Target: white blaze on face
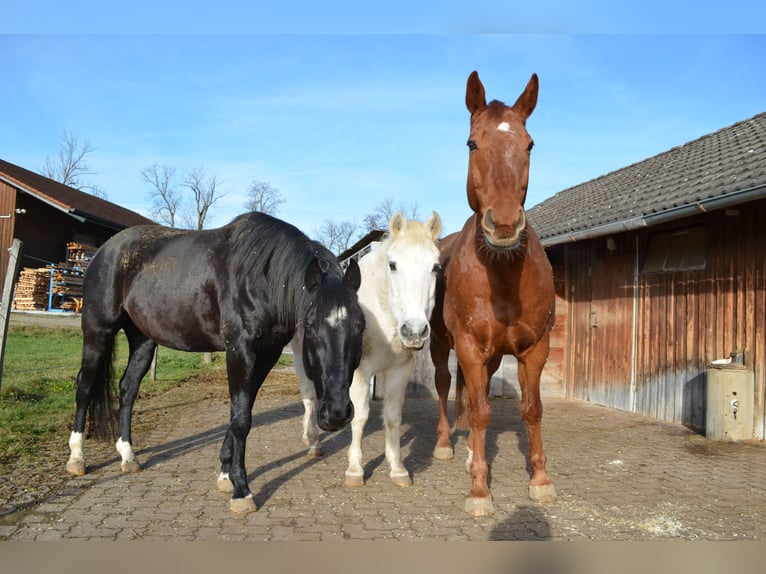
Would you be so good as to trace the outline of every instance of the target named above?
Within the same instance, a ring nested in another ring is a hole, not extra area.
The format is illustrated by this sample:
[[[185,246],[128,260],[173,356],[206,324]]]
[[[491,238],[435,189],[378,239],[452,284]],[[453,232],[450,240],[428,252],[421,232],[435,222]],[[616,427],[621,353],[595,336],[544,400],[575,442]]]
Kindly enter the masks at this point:
[[[511,131],[510,130],[510,125],[506,122],[502,122],[497,126],[497,130],[507,132]]]
[[[347,318],[348,314],[347,308],[343,307],[340,307],[333,310],[325,319],[331,328],[335,328],[339,326],[341,322]]]

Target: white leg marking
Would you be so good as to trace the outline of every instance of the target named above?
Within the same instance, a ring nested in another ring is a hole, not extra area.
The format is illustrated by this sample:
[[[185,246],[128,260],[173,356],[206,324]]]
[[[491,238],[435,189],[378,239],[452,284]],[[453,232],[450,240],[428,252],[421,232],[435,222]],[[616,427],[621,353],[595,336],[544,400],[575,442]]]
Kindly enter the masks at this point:
[[[116,448],[121,456],[123,463],[128,462],[133,462],[136,458],[130,443],[122,440],[122,438],[119,438],[116,443]]]
[[[83,446],[84,439],[83,437],[83,433],[77,432],[72,432],[70,436],[69,442],[70,454],[70,460],[75,459],[84,459]]]
[[[72,432],[69,440],[70,456],[66,466],[67,471],[71,474],[78,475],[83,475],[86,473],[86,469],[84,459],[83,448],[84,438],[83,433],[77,432]]]

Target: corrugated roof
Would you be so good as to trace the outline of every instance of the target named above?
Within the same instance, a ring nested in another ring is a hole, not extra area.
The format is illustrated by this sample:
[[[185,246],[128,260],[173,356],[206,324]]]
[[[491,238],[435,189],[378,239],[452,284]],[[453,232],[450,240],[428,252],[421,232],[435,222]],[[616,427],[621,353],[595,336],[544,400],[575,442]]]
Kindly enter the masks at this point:
[[[590,236],[598,235],[601,228],[606,233],[617,230],[649,225],[653,222],[688,215],[688,209],[715,203],[722,207],[727,199],[731,205],[741,199],[766,195],[766,112],[660,154],[560,192],[528,210],[528,218],[546,246],[578,239],[590,231]]]
[[[62,184],[46,177],[0,159],[0,176],[24,192],[29,193],[75,216],[95,221],[103,225],[118,228],[130,227],[134,225],[152,223],[150,219],[116,204]]]

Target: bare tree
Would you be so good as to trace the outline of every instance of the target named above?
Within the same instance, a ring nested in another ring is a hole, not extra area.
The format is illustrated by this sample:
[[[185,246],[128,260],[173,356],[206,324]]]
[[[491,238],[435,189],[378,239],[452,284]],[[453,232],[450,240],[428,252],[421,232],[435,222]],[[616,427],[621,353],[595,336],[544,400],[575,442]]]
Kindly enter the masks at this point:
[[[246,209],[250,211],[257,211],[275,216],[279,210],[279,205],[283,204],[285,200],[277,188],[272,187],[270,183],[257,181],[253,181],[250,185],[247,191],[247,200],[245,204]]]
[[[203,167],[191,169],[186,175],[183,180],[182,185],[186,187],[192,192],[193,204],[193,213],[186,218],[190,228],[203,229],[208,212],[215,202],[222,198],[227,193],[220,190],[220,183],[215,175],[207,176]]]
[[[172,180],[175,174],[175,169],[165,165],[154,164],[140,171],[143,181],[153,187],[150,193],[151,208],[150,213],[155,220],[172,228],[176,227],[176,217],[182,204],[182,197],[177,188],[173,185]]]
[[[388,229],[389,222],[396,212],[401,211],[406,219],[419,219],[419,207],[417,202],[406,203],[402,202],[395,206],[393,198],[387,197],[376,205],[373,212],[364,217],[364,227],[366,231],[371,231],[375,229]]]
[[[87,156],[95,150],[88,139],[81,141],[68,130],[64,130],[61,140],[61,146],[56,156],[47,156],[45,164],[42,170],[42,174],[49,178],[76,189],[87,192],[104,199],[106,195],[103,189],[96,185],[84,181],[83,177],[96,175],[96,172],[92,171],[87,162]]]
[[[316,239],[336,255],[338,255],[347,249],[351,244],[354,236],[357,232],[357,225],[350,221],[336,222],[329,220],[325,220],[321,227],[315,233]]]

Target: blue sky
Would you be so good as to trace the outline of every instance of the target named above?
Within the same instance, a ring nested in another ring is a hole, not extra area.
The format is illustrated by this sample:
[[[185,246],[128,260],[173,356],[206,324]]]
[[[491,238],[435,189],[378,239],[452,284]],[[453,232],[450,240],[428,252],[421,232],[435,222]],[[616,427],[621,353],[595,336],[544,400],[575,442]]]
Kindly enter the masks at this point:
[[[6,22],[0,32],[19,31],[27,34],[0,35],[0,53],[4,89],[0,91],[0,158],[33,170],[42,169],[46,156],[57,153],[63,129],[90,141],[95,149],[88,162],[97,174],[89,179],[105,190],[110,200],[146,215],[149,189],[138,172],[156,162],[174,167],[178,173],[200,166],[215,174],[228,193],[212,210],[208,226],[222,225],[244,210],[245,192],[250,181],[265,181],[278,188],[286,200],[278,215],[312,235],[325,219],[359,222],[383,199],[416,204],[424,218],[434,209],[442,215],[446,232],[457,231],[470,214],[465,196],[468,114],[463,101],[468,73],[477,69],[490,97],[513,103],[534,71],[541,77],[538,105],[527,126],[535,141],[527,206],[532,206],[566,188],[656,154],[766,110],[766,35],[702,33],[600,33],[613,22],[578,26],[559,34],[539,26],[522,34],[417,33],[404,34],[307,32],[293,28],[290,33],[150,34],[109,28],[86,22],[64,27],[65,33],[55,35],[55,12],[48,17],[29,29]]]

